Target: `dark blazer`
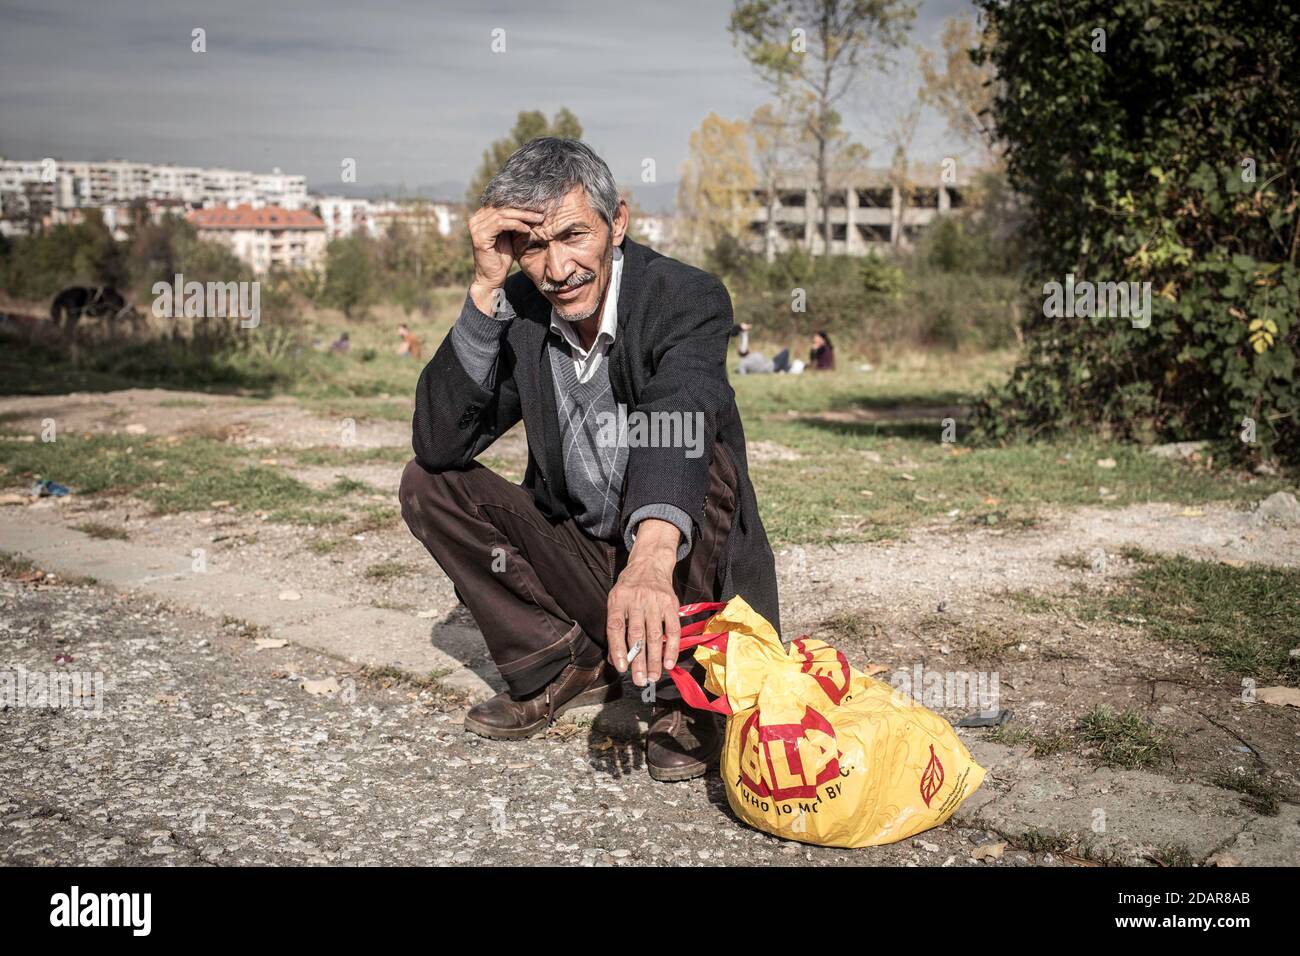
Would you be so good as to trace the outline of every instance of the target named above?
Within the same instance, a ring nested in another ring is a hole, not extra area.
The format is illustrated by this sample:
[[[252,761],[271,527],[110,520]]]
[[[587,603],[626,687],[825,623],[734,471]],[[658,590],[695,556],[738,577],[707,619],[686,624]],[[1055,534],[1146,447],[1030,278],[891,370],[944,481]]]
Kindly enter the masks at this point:
[[[703,455],[689,459],[681,448],[630,447],[622,496],[620,530],[634,511],[647,504],[668,503],[690,515],[697,529],[702,525],[710,465],[718,445],[729,455],[738,476],[738,513],[728,542],[721,600],[739,594],[780,631],[774,558],[763,527],[747,467],[745,437],[732,389],[727,378],[726,359],[733,314],[728,292],[716,277],[625,238],[617,314],[617,332],[607,358],[613,398],[629,410],[704,413]],[[540,511],[554,522],[570,518],[552,373],[546,350],[552,306],[523,272],[508,276],[503,289],[516,314],[504,339],[490,389],[468,377],[447,336],[419,377],[413,424],[413,449],[422,466],[431,471],[463,468],[523,417],[530,456],[522,485],[530,491]]]

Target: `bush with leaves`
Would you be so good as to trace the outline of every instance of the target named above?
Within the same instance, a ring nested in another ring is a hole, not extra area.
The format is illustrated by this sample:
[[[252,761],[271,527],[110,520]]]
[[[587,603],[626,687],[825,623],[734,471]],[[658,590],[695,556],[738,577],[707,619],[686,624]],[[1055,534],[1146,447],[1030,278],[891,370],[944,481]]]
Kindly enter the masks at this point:
[[[985,15],[986,43],[974,56],[996,67],[1000,91],[991,110],[998,134],[1005,142],[1009,176],[1023,203],[1029,289],[1026,357],[1006,385],[988,393],[976,408],[980,431],[994,440],[1088,426],[1137,439],[1209,438],[1244,455],[1300,460],[1300,393],[1295,372],[1300,328],[1300,224],[1300,11],[1287,5],[1239,0],[1017,0],[976,0]],[[1140,329],[1126,318],[1055,318],[1044,314],[1044,284],[1076,280],[1149,282],[1153,293],[1150,326]],[[1256,445],[1240,440],[1253,422]]]

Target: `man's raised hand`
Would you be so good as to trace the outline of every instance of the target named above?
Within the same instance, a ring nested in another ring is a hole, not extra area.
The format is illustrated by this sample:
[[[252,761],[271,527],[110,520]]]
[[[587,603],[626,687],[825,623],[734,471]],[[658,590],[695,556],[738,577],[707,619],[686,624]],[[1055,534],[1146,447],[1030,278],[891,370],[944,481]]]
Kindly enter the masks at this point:
[[[481,312],[490,316],[495,314],[494,293],[503,286],[514,258],[512,242],[514,232],[527,236],[533,228],[544,220],[543,213],[511,207],[493,207],[485,206],[475,212],[468,222],[474,259],[475,273],[469,290],[472,301]]]

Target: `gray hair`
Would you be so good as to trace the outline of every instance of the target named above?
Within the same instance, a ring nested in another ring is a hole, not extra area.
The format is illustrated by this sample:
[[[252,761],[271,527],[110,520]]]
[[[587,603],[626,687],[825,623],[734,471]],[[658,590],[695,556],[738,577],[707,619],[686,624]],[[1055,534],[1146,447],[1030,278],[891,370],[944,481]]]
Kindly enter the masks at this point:
[[[540,211],[549,210],[577,185],[583,186],[589,202],[611,228],[621,199],[609,166],[588,146],[579,140],[559,137],[541,137],[530,141],[515,151],[487,185],[481,197],[481,206],[519,208]]]

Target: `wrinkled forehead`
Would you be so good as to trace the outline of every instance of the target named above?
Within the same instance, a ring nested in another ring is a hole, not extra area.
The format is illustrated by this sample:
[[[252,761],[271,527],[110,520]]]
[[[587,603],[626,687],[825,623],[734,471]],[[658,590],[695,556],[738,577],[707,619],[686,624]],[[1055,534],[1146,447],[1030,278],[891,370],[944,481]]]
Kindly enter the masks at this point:
[[[594,228],[598,228],[605,223],[599,212],[594,209],[581,185],[576,185],[565,195],[549,202],[534,210],[543,214],[544,220],[532,229],[534,236],[544,239],[550,239],[576,224],[581,224]]]

